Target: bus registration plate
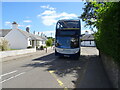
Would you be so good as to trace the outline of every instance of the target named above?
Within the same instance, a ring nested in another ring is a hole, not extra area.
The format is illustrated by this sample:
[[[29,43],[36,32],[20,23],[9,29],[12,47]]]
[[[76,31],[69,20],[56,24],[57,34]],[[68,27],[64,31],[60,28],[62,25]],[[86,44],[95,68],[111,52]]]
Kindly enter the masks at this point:
[[[64,55],[64,57],[71,57],[68,55]]]

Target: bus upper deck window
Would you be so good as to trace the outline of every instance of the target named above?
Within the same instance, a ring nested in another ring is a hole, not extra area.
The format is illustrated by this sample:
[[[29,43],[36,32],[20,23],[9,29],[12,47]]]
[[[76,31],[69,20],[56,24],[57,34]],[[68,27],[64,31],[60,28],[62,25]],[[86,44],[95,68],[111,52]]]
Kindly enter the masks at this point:
[[[57,29],[63,29],[63,25],[59,23],[57,25]]]

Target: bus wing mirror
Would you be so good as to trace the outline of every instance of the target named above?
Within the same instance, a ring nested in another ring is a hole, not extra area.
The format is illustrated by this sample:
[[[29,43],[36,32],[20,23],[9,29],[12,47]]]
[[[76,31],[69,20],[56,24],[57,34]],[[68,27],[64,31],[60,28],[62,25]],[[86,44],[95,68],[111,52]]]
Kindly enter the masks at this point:
[[[82,35],[79,36],[82,37]]]

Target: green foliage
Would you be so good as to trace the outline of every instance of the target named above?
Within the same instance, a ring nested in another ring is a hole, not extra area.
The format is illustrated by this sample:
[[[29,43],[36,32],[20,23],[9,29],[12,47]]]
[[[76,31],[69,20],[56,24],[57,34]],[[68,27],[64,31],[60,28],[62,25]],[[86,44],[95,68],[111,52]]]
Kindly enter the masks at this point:
[[[98,12],[94,11],[98,9],[97,3],[95,6],[94,3],[90,2],[86,2],[85,4],[85,8],[83,8],[84,11],[80,17],[86,24],[85,27],[90,26],[90,28],[92,28],[96,26],[95,22],[98,17],[97,18],[97,13]]]
[[[119,63],[120,65],[120,47],[119,49],[120,43],[120,17],[119,19],[120,13],[119,14],[120,6],[120,2],[112,2],[100,3],[94,2],[89,4],[92,5],[92,9],[95,9],[92,12],[93,12],[93,16],[90,17],[88,13],[91,13],[91,11],[89,9],[86,14],[87,16],[82,16],[82,19],[86,18],[87,19],[89,16],[90,20],[95,14],[96,20],[93,24],[91,24],[87,23],[88,21],[89,20],[85,20],[86,22],[87,25],[91,25],[95,26],[98,30],[98,31],[95,35],[95,39],[97,48],[101,51],[108,55],[109,55],[114,58],[115,62]],[[88,5],[87,5],[86,9],[90,6]],[[96,9],[94,8],[97,7]]]
[[[53,41],[51,40],[53,39],[48,39],[46,42],[46,46],[52,46]]]
[[[47,37],[48,39],[52,39],[53,43],[55,40],[55,38],[51,37]]]
[[[4,39],[0,39],[0,51],[4,51],[9,50],[9,45],[8,41]]]
[[[44,48],[47,48],[47,46],[44,46]]]

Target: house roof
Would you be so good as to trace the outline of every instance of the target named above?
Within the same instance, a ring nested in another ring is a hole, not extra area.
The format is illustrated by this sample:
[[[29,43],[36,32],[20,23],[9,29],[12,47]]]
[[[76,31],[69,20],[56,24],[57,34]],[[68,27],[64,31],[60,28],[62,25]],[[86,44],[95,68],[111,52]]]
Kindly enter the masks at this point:
[[[43,38],[37,35],[29,33],[25,31],[18,29],[21,33],[22,33],[27,37],[32,39],[30,40],[43,40]]]
[[[0,29],[0,37],[4,37],[13,29]]]
[[[88,35],[84,35],[80,38],[85,41],[94,40],[94,36],[91,34],[86,34]]]
[[[47,40],[45,39],[47,38],[43,37],[33,34],[29,33],[20,29],[18,29],[21,33],[32,40]],[[0,37],[4,37],[13,29],[0,29]]]

